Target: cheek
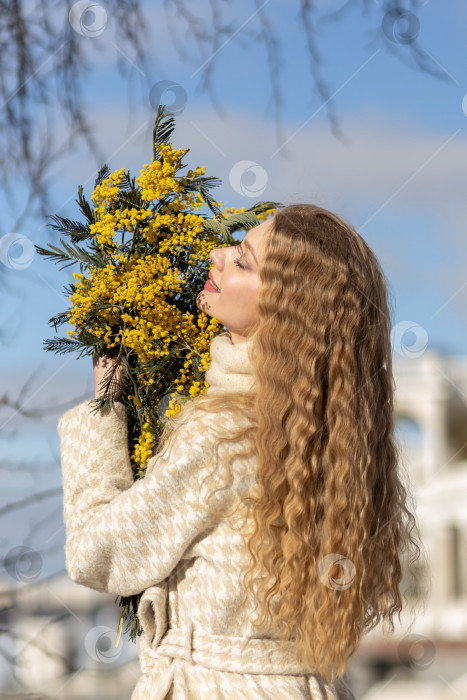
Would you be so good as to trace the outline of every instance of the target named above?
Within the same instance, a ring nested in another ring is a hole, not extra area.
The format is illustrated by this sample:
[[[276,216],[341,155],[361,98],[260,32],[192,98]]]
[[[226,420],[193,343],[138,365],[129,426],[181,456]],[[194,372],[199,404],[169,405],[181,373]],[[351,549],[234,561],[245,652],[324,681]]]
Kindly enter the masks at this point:
[[[222,277],[222,283],[220,299],[225,301],[233,305],[238,306],[247,305],[249,307],[256,302],[261,285],[262,284],[247,273],[242,271],[242,274],[233,274]]]
[[[236,296],[239,303],[250,309],[252,305],[256,304],[259,292],[258,286],[254,284],[248,285],[242,285],[238,287]]]

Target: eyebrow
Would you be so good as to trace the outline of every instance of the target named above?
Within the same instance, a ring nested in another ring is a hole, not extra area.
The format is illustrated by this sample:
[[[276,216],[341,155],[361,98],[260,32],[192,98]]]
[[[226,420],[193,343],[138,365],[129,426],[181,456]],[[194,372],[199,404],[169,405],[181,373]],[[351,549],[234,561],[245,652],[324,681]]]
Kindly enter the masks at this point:
[[[249,242],[244,239],[241,243],[245,245],[246,247],[251,253],[252,254],[257,265],[259,266],[259,264],[257,259],[253,248]]]

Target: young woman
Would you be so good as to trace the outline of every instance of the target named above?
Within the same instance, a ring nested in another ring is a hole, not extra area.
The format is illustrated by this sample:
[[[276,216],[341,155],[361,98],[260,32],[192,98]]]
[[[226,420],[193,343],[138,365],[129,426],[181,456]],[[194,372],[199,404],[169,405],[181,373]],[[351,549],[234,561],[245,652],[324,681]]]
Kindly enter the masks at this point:
[[[385,620],[390,624],[401,609],[402,561],[409,565],[419,554],[414,520],[398,470],[398,455],[394,437],[393,390],[390,337],[391,324],[385,278],[374,253],[352,227],[330,212],[316,206],[298,204],[279,209],[273,218],[248,231],[240,245],[210,251],[213,269],[196,303],[208,314],[217,318],[228,330],[212,339],[207,392],[190,401],[165,427],[159,452],[150,459],[145,478],[134,483],[128,456],[125,407],[117,401],[112,408],[91,413],[87,401],[67,412],[59,421],[62,456],[67,569],[72,580],[98,590],[128,596],[144,591],[138,610],[144,632],[140,640],[141,677],[132,696],[133,700],[194,699],[347,699],[353,697],[342,679],[348,658],[353,654],[364,631]],[[94,362],[96,397],[109,358]]]

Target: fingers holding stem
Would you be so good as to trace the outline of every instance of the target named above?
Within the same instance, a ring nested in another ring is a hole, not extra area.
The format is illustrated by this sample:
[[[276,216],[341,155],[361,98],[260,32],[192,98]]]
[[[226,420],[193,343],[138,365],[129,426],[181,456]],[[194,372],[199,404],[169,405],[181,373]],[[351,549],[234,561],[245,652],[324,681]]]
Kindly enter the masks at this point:
[[[94,381],[95,399],[99,398],[104,394],[106,384],[112,376],[110,387],[118,387],[125,373],[125,369],[121,361],[108,355],[102,356],[94,356],[93,361]],[[119,400],[122,391],[121,387],[113,396],[114,400]]]

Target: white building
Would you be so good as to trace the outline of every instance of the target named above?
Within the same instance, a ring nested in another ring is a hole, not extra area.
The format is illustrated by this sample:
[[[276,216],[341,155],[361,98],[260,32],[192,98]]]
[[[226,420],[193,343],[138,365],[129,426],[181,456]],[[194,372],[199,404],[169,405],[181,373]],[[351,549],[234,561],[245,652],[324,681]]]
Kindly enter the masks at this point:
[[[402,459],[410,479],[427,559],[427,571],[420,571],[419,591],[412,591],[413,597],[422,592],[431,578],[431,587],[426,607],[409,631],[407,614],[395,635],[384,637],[377,629],[367,635],[349,665],[349,681],[358,700],[467,700],[467,357],[450,357],[428,350],[416,358],[394,356],[394,376],[396,384],[396,412]],[[0,613],[3,627],[10,626],[14,646],[3,650],[18,661],[10,675],[0,674],[0,685],[8,689],[9,697],[24,697],[21,688],[36,692],[41,690],[57,699],[128,699],[140,673],[136,645],[124,638],[115,650],[118,610],[113,597],[74,584],[66,576],[38,584],[11,589],[11,580],[5,581],[4,593],[0,580]]]
[[[412,629],[408,630],[409,614],[401,616],[402,624],[396,635],[383,637],[378,631],[372,631],[363,641],[349,668],[357,685],[359,677],[365,700],[376,697],[380,700],[442,700],[467,699],[467,356],[448,357],[430,349],[418,357],[394,356],[394,377],[396,385],[395,405],[402,462],[407,471],[415,501],[423,545],[426,553],[426,566],[420,570],[418,594],[428,593],[426,607],[417,617]],[[374,684],[365,694],[365,671],[371,670]]]
[[[3,652],[13,660],[9,667],[4,666],[0,675],[0,690],[8,690],[8,697],[16,698],[33,697],[52,697],[58,700],[72,700],[86,698],[93,700],[128,700],[140,674],[136,645],[123,636],[115,648],[119,614],[119,608],[114,602],[115,596],[97,592],[74,583],[66,575],[31,585],[18,585],[12,588],[10,579],[0,580],[0,602],[1,628],[8,627],[11,635],[3,635]]]

